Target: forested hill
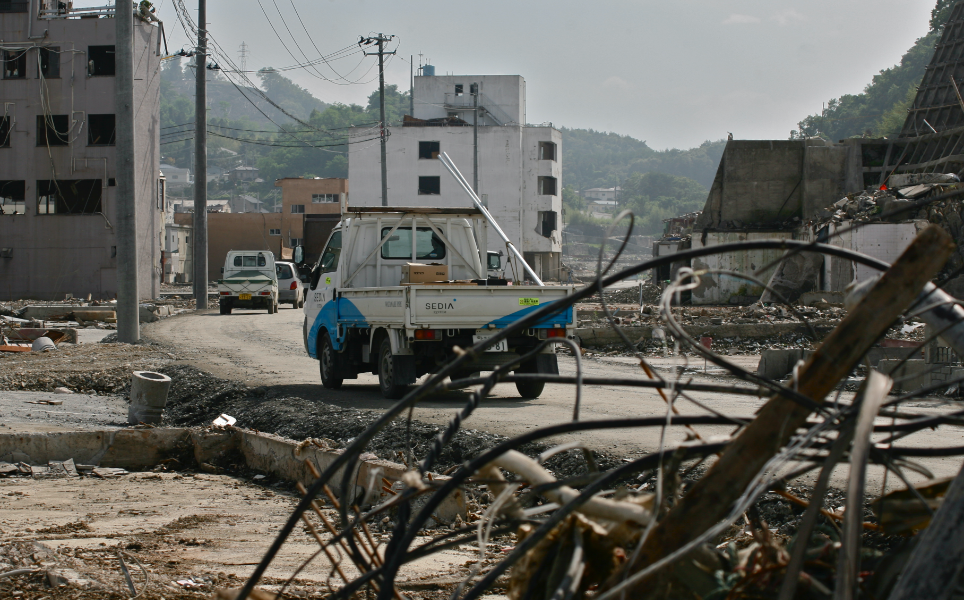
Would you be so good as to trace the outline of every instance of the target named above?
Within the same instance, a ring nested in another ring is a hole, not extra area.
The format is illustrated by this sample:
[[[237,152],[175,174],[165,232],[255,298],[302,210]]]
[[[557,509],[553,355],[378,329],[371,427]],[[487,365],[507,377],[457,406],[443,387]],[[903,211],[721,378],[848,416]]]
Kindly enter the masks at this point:
[[[711,186],[725,141],[707,142],[694,149],[655,151],[644,142],[628,136],[585,129],[563,128],[563,184],[578,189],[619,186],[635,173],[661,172],[691,178],[706,187]],[[332,106],[320,100],[279,72],[266,69],[258,73],[258,79],[265,94],[290,114],[302,120],[323,123],[328,127],[341,127],[377,119],[377,91],[370,97],[368,106]],[[292,120],[264,99],[252,88],[237,88],[216,72],[210,72],[208,78],[209,120],[220,125],[250,130],[275,131],[278,124],[292,126]],[[348,177],[339,170],[344,160],[332,162],[331,147],[323,152],[310,148],[277,150],[269,146],[254,146],[228,143],[227,147],[248,157],[248,165],[264,161],[271,177],[281,172],[297,177],[309,174]],[[161,124],[168,133],[171,127],[194,121],[194,77],[192,65],[186,60],[169,59],[162,68]],[[389,122],[399,121],[408,106],[408,94],[392,86],[387,95]],[[190,143],[172,143],[179,138],[167,133],[164,153],[181,166],[190,161]],[[225,140],[212,140],[216,148]]]
[[[660,172],[690,178],[709,188],[712,182],[725,146],[725,140],[703,142],[701,146],[686,150],[673,149],[658,151],[652,149],[644,142],[628,136],[586,129],[573,129],[562,127],[563,141],[562,155],[564,184],[579,190],[596,187],[612,187],[620,185],[634,173]]]
[[[930,31],[918,40],[903,56],[899,64],[879,72],[860,94],[848,94],[830,100],[820,114],[810,115],[798,123],[798,129],[791,133],[791,139],[803,135],[820,136],[833,141],[855,136],[886,137],[899,133],[927,65],[931,59],[942,28],[950,16],[950,12],[957,0],[938,0],[931,14]]]

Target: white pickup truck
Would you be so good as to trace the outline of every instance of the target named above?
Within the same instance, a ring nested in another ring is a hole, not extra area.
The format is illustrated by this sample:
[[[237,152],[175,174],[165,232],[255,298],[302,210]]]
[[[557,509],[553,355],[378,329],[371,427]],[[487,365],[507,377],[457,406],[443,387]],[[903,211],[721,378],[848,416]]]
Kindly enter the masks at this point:
[[[273,252],[265,250],[256,250],[238,251],[232,250],[227,253],[221,279],[218,280],[218,289],[220,314],[231,314],[233,308],[266,308],[269,314],[278,313],[278,284]]]
[[[322,385],[335,390],[347,379],[356,379],[360,372],[378,374],[382,394],[389,399],[401,398],[418,377],[435,371],[453,357],[453,346],[468,347],[483,337],[491,336],[529,312],[547,304],[567,298],[573,291],[572,286],[520,286],[487,277],[486,220],[476,209],[399,208],[395,207],[351,207],[330,235],[325,249],[313,269],[305,301],[304,341],[308,355],[319,360]],[[494,369],[534,349],[545,338],[570,336],[575,311],[568,307],[492,347],[460,377]],[[412,263],[446,265],[449,282],[401,283],[403,266]],[[552,344],[515,369],[516,373],[559,373]],[[516,383],[521,397],[538,398],[545,383]]]

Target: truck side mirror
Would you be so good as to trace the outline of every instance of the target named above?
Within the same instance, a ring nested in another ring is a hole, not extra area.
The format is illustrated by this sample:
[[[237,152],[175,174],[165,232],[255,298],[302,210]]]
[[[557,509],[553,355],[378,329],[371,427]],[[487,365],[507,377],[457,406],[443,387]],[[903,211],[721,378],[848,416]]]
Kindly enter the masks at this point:
[[[304,260],[304,250],[302,246],[296,246],[293,251],[293,259],[295,263],[299,265],[303,264]]]

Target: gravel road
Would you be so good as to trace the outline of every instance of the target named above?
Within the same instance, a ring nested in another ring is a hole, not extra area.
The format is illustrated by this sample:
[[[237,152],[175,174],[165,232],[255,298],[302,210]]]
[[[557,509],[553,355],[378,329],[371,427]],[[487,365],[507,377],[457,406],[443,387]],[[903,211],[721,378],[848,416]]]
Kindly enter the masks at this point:
[[[332,405],[381,413],[391,404],[380,396],[376,375],[360,375],[357,380],[347,380],[340,391],[325,390],[320,384],[317,362],[306,355],[302,340],[303,311],[287,308],[272,316],[260,311],[236,311],[230,315],[221,315],[215,310],[187,313],[144,326],[143,336],[177,348],[179,363],[186,363],[223,378],[239,381],[251,386],[270,387],[274,396],[295,396]],[[572,419],[573,387],[550,384],[538,400],[520,400],[513,384],[501,384],[465,424],[469,428],[506,436],[518,435],[536,426],[562,422]],[[582,420],[666,416],[666,406],[656,391],[605,386],[585,386],[580,416]],[[659,428],[598,431],[579,439],[591,448],[625,457],[659,449]],[[426,423],[445,424],[464,403],[466,396],[464,392],[452,392],[432,398],[415,409],[415,418]],[[762,399],[733,395],[694,393],[690,397],[728,415],[751,417],[762,404]],[[628,357],[583,358],[584,375],[600,377],[642,377],[639,367]],[[902,445],[959,445],[963,436],[959,430],[943,428],[901,440]],[[955,459],[927,459],[924,463],[937,477],[955,475],[961,464]],[[704,375],[702,361],[684,375],[698,381],[733,384],[733,379],[714,375],[712,369]],[[704,438],[728,435],[732,428],[699,426],[698,433]],[[685,441],[686,429],[673,427],[665,442],[669,446]],[[704,410],[681,398],[677,407],[682,414],[705,414]],[[563,375],[575,373],[574,358],[560,355],[560,370]],[[676,359],[657,359],[656,366],[667,374],[675,367]],[[746,368],[755,369],[757,356],[731,357]],[[920,405],[913,410],[928,413],[951,410]],[[868,482],[880,484],[881,472],[872,467]],[[847,477],[847,468],[839,468],[835,484]]]

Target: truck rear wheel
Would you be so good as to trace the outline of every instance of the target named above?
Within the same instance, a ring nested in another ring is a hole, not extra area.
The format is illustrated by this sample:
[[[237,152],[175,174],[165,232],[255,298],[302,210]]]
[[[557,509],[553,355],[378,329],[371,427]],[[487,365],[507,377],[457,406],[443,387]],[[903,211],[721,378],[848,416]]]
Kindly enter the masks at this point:
[[[407,392],[409,387],[408,385],[400,385],[397,383],[397,375],[395,371],[395,364],[390,341],[387,337],[382,340],[379,355],[378,369],[379,383],[383,397],[394,400],[402,398]]]
[[[339,389],[343,383],[343,379],[336,376],[335,353],[329,335],[326,330],[322,335],[320,340],[318,358],[319,356],[320,374],[323,387],[330,389]]]
[[[544,392],[545,382],[525,381],[518,381],[515,383],[518,392],[523,399],[536,399]]]
[[[515,370],[515,374],[524,374],[529,373],[536,374],[555,375],[559,375],[557,357],[553,354],[540,354],[522,364]],[[545,381],[516,381],[517,390],[522,398],[529,399],[534,399],[539,397],[544,390],[545,385]]]
[[[223,302],[219,302],[219,311],[221,315],[231,314],[232,308],[230,304],[222,301]]]

